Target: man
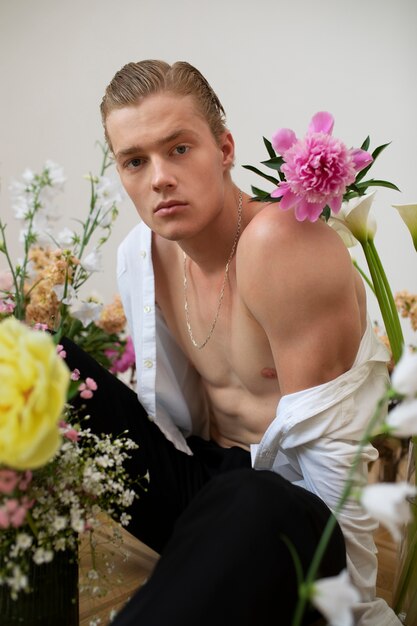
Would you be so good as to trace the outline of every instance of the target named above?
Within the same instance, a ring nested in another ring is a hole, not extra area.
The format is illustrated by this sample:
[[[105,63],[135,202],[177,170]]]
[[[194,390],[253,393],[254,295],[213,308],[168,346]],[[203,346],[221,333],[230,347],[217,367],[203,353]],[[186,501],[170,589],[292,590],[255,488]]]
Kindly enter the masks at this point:
[[[367,320],[364,287],[340,238],[323,222],[298,222],[291,212],[283,212],[276,206],[252,202],[233,182],[234,143],[221,104],[204,77],[189,64],[145,61],[122,67],[107,88],[101,107],[105,133],[124,187],[132,200],[142,221],[120,246],[118,264],[119,286],[137,356],[139,408],[125,390],[113,410],[141,445],[130,471],[150,474],[149,488],[133,508],[132,532],[163,554],[152,577],[115,621],[116,625],[224,624],[290,624],[297,599],[296,571],[290,550],[292,544],[305,574],[330,512],[335,506],[365,422],[386,383],[385,352],[375,340]],[[351,502],[342,523],[348,550],[348,565],[354,583],[360,586],[364,601],[356,609],[357,624],[398,624],[386,605],[373,599],[376,567],[371,532],[374,526],[359,507]],[[345,567],[345,549],[340,530],[336,528],[320,568],[320,577],[338,574]],[[108,413],[117,391],[103,388],[100,410]],[[375,453],[370,445],[363,453],[361,472]]]

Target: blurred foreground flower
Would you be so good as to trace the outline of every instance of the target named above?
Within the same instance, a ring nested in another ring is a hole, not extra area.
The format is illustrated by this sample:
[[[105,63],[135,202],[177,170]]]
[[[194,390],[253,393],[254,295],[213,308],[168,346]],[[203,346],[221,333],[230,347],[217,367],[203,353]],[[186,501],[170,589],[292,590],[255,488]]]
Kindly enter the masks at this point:
[[[314,582],[311,600],[312,604],[321,612],[331,626],[354,626],[352,610],[352,606],[361,600],[359,592],[350,582],[347,570],[343,570],[338,576],[321,579]]]
[[[65,404],[70,377],[69,369],[58,355],[52,337],[42,332],[32,331],[14,318],[10,317],[0,323],[0,463],[16,469],[33,469],[45,464],[56,452],[60,443],[58,422]]]
[[[394,391],[403,396],[410,397],[414,397],[417,392],[417,352],[412,352],[405,349],[392,374],[391,385]]]
[[[360,499],[363,506],[372,517],[384,525],[390,532],[395,542],[401,541],[401,528],[411,521],[412,517],[408,498],[417,496],[417,487],[405,482],[398,483],[378,483],[365,486],[362,492]]]

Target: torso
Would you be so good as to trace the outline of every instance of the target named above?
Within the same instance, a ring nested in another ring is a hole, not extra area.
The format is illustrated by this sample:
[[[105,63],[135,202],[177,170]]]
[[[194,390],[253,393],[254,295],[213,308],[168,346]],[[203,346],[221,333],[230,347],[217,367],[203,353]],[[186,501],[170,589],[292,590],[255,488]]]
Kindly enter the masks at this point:
[[[247,448],[253,443],[259,442],[264,432],[275,416],[280,396],[280,390],[273,358],[267,335],[247,309],[239,294],[235,257],[230,265],[229,278],[218,319],[213,334],[205,347],[200,350],[193,346],[187,330],[184,307],[183,254],[178,244],[153,235],[153,259],[155,274],[156,300],[168,326],[179,345],[201,376],[208,399],[210,414],[210,437],[226,448],[235,445]],[[194,336],[198,342],[202,342],[208,334],[215,314],[224,273],[211,277],[203,276],[196,265],[188,262],[187,268],[189,316]],[[358,300],[364,299],[361,282],[358,276],[356,289]],[[361,316],[362,333],[365,325],[365,315]],[[364,312],[364,302],[360,302],[360,309]]]

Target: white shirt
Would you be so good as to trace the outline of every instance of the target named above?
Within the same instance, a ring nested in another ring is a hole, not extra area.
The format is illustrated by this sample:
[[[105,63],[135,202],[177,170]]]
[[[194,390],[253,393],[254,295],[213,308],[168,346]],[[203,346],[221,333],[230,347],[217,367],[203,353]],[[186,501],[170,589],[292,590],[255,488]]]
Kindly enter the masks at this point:
[[[386,363],[389,357],[385,347],[377,340],[369,322],[352,368],[334,380],[319,386],[284,396],[280,400],[275,418],[265,433],[260,443],[251,447],[253,468],[273,470],[318,495],[331,509],[335,507],[361,437],[379,399],[385,390],[388,378]],[[136,354],[137,390],[140,401],[164,434],[178,449],[191,454],[185,439],[190,433],[208,436],[208,414],[199,376],[173,338],[155,302],[154,273],[152,263],[152,232],[142,221],[133,229],[118,248],[118,285]],[[399,621],[383,600],[374,598],[377,567],[376,550],[372,534],[377,526],[355,501],[349,499],[338,518],[346,540],[348,567],[352,581],[362,594],[363,602],[355,608],[355,623],[359,626],[397,626]],[[369,443],[362,452],[358,470],[366,481],[369,462],[377,458],[377,452]]]

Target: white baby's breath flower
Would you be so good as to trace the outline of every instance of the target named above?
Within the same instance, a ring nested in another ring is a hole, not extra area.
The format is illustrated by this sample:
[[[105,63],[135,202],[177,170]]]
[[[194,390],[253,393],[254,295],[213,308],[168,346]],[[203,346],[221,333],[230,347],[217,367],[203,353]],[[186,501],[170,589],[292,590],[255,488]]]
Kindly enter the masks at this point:
[[[26,533],[21,532],[17,534],[16,541],[16,545],[19,549],[24,550],[28,549],[32,544],[33,540],[31,536]]]
[[[38,565],[51,562],[53,559],[53,551],[51,550],[47,550],[43,548],[38,548],[34,553],[33,557],[33,561]]]
[[[67,525],[67,519],[63,516],[59,516],[55,517],[52,523],[52,526],[55,531],[59,531],[64,529]]]
[[[368,485],[363,489],[360,499],[362,505],[371,516],[385,526],[390,532],[393,537],[394,541],[399,542],[401,538],[401,527],[406,524],[411,520],[411,515],[410,504],[407,500],[408,497],[412,497],[417,495],[417,488],[406,482],[400,482],[396,483],[379,483]]]
[[[389,432],[398,437],[403,437],[404,438],[417,435],[417,399],[406,399],[400,403],[388,413],[386,420],[386,425],[388,426]]]
[[[410,350],[404,349],[403,353],[393,371],[391,379],[391,386],[399,394],[409,397],[414,397],[417,392],[417,352],[411,352]]]
[[[352,609],[353,605],[361,600],[359,592],[350,582],[347,570],[343,570],[338,576],[321,579],[315,582],[313,593],[311,600],[313,604],[323,615],[331,626],[354,626]]]

